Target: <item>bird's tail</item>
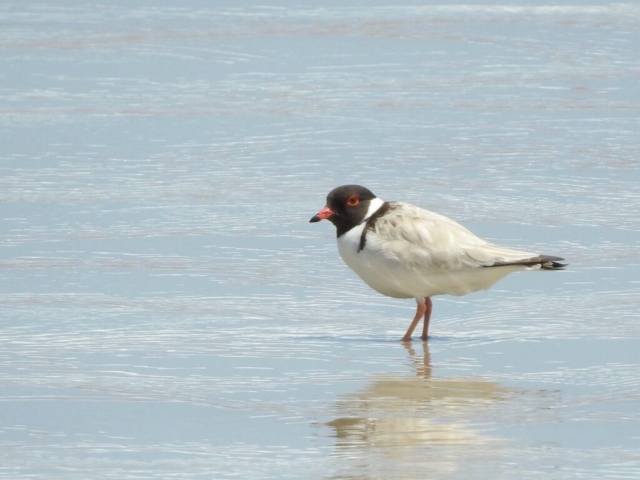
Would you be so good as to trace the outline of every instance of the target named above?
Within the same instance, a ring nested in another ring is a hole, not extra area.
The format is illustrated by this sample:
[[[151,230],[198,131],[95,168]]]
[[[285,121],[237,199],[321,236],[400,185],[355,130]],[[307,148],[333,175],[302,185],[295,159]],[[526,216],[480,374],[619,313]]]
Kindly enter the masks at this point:
[[[522,265],[531,268],[539,268],[545,270],[557,270],[564,269],[569,263],[559,263],[565,260],[563,258],[554,256],[542,255],[537,255],[539,256],[519,260],[504,262],[496,262],[490,266]]]

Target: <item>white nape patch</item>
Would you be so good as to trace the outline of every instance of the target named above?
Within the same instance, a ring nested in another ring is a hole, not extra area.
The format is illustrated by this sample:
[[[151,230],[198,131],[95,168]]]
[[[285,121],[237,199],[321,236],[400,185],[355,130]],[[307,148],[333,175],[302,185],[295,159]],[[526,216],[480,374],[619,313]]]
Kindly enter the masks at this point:
[[[382,199],[376,197],[370,201],[370,204],[366,215],[362,222],[363,223],[369,218],[384,204],[384,200],[380,200]]]

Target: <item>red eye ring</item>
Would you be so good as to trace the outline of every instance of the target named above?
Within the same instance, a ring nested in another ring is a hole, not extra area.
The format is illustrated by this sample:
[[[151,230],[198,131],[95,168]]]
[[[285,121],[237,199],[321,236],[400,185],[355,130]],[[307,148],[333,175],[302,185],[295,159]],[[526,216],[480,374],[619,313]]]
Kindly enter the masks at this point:
[[[356,195],[351,195],[347,200],[346,202],[348,206],[353,207],[357,206],[359,203],[359,197]]]

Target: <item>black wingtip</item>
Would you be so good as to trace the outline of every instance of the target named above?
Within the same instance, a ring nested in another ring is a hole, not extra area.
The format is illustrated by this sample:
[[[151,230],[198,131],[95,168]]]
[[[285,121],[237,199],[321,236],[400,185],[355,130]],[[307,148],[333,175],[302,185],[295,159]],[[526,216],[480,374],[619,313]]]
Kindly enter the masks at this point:
[[[515,265],[520,265],[532,268],[534,267],[538,267],[544,270],[559,270],[563,269],[569,265],[568,263],[559,263],[565,258],[543,255],[535,257],[511,262],[498,262],[486,266],[491,267],[495,267]]]
[[[558,270],[566,268],[569,264],[567,263],[561,263],[557,261],[552,261],[548,262],[544,262],[540,264],[542,269],[553,270]],[[563,259],[557,259],[560,260],[565,260]]]
[[[554,256],[542,255],[538,257],[541,269],[548,270],[558,270],[563,269],[567,267],[568,263],[562,263],[564,260],[564,258]]]

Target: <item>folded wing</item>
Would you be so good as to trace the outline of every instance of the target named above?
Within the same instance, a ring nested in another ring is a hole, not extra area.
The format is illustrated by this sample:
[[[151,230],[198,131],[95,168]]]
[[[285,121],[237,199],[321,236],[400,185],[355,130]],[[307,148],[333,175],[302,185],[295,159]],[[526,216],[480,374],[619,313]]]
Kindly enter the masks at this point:
[[[529,268],[560,269],[567,265],[561,263],[562,258],[521,251],[495,245],[478,237],[461,225],[446,217],[409,204],[391,201],[389,210],[385,215],[377,220],[373,229],[378,242],[386,246],[378,252],[390,260],[394,259],[418,269],[425,269],[431,271],[448,271],[518,265]]]

